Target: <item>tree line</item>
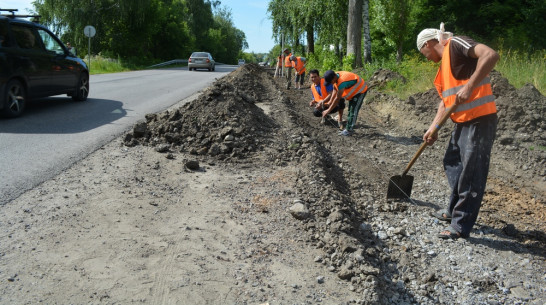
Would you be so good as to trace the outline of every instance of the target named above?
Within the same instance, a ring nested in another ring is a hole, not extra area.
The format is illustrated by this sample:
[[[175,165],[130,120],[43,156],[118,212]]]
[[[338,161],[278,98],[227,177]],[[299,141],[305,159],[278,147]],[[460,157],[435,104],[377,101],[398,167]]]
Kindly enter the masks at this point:
[[[245,34],[234,26],[230,9],[221,6],[221,1],[195,0],[37,0],[33,2],[37,13],[42,16],[41,21],[60,36],[64,42],[69,41],[78,48],[78,56],[87,55],[88,38],[84,36],[83,30],[86,25],[95,26],[96,34],[91,40],[91,54],[100,53],[107,57],[128,59],[133,62],[146,64],[154,60],[187,59],[193,51],[209,51],[218,62],[234,64],[242,51],[248,47]]]
[[[354,67],[362,66],[363,62],[371,62],[372,57],[384,59],[396,59],[399,63],[405,54],[417,51],[415,43],[417,34],[424,28],[438,28],[441,22],[446,23],[446,30],[458,35],[465,35],[494,47],[519,50],[530,54],[546,48],[546,39],[542,32],[546,25],[546,0],[462,0],[456,1],[434,0],[335,0],[328,1],[317,0],[271,0],[267,9],[273,24],[273,30],[276,41],[291,46],[298,53],[315,53],[315,46],[331,46],[340,59],[346,55],[352,56]]]

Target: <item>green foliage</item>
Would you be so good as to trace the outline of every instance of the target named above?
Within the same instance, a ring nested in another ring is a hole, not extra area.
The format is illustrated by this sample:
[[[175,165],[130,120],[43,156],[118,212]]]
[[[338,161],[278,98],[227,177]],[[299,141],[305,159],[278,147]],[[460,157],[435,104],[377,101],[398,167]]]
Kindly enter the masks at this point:
[[[298,49],[300,45],[300,41],[306,31],[312,31],[324,43],[345,43],[346,38],[348,6],[348,0],[327,1],[317,0],[270,0],[268,6],[268,12],[272,21],[273,31],[273,36],[279,44],[282,36],[285,44],[291,44],[297,52],[303,53],[303,49]]]
[[[476,40],[495,47],[499,39],[504,41],[506,48],[517,49],[532,53],[546,48],[546,38],[543,31],[546,26],[546,2],[542,0],[482,0],[478,1],[472,0],[447,1],[443,0],[423,0],[422,8],[415,17],[420,27],[416,30],[415,35],[423,28],[431,27],[438,28],[440,22],[445,22],[447,31],[451,31],[457,35],[466,35],[472,37]]]
[[[404,54],[404,49],[410,49],[408,41],[409,34],[415,30],[416,22],[414,17],[421,8],[422,0],[379,0],[371,2],[371,14],[372,18],[371,22],[372,32],[371,34],[373,43],[378,47],[387,50],[379,54],[386,55],[396,53],[397,60],[400,61]]]
[[[307,58],[306,56],[307,61],[306,66],[306,70],[309,71],[315,69],[317,69],[321,75],[322,75],[325,70],[322,70],[322,65],[320,62],[319,56],[318,56],[316,52],[312,54],[308,54]]]
[[[98,32],[91,40],[91,53],[101,53],[112,58],[119,58],[148,62],[154,59],[169,60],[189,57],[192,51],[208,51],[219,61],[227,63],[236,63],[239,52],[248,47],[244,33],[234,27],[230,10],[218,8],[220,1],[198,0],[111,0],[71,0],[69,4],[61,4],[59,0],[34,0],[35,10],[42,16],[42,22],[62,37],[63,41],[69,41],[77,48],[79,56],[86,56],[88,52],[88,38],[83,36],[83,28],[87,25],[93,25]]]
[[[350,54],[350,55],[345,56],[342,61],[342,70],[345,71],[352,71],[352,70],[354,66],[355,59],[355,55],[354,54]]]

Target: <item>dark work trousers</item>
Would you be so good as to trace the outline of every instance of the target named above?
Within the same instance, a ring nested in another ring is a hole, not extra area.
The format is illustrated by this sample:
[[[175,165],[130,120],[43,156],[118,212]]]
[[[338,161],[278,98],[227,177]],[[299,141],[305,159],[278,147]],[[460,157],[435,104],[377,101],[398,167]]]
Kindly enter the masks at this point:
[[[480,117],[468,122],[456,124],[443,160],[446,175],[452,191],[448,209],[452,216],[451,227],[457,231],[464,237],[468,237],[477,219],[484,193],[489,169],[491,150],[495,137],[497,122],[497,114],[493,114]]]
[[[287,80],[286,89],[290,89],[290,86],[292,78],[292,67],[285,67],[285,70],[287,70]]]
[[[358,117],[358,114],[364,99],[367,93],[367,90],[366,92],[359,94],[355,95],[352,99],[348,101],[348,113],[346,129],[348,131],[353,131]]]
[[[297,75],[295,79],[295,84],[297,85],[298,82],[300,82],[300,86],[303,85],[305,77],[305,73],[304,71],[301,75]]]

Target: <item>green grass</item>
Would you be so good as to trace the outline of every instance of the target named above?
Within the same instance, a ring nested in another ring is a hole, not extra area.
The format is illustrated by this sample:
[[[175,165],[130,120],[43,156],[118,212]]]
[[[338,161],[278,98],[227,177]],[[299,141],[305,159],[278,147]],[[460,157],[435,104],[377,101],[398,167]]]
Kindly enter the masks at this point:
[[[532,146],[529,147],[529,150],[534,151],[535,149],[541,151],[546,151],[546,146],[540,146],[540,145],[536,147]]]
[[[390,61],[374,62],[365,66],[363,75],[365,79],[370,79],[374,72],[380,68],[390,70],[398,73],[406,79],[405,83],[400,80],[395,80],[387,83],[385,87],[380,90],[386,93],[394,95],[402,99],[405,99],[416,93],[426,91],[434,87],[433,82],[438,69],[439,65],[429,61],[424,61],[419,57],[414,55],[412,56],[406,56],[403,61],[399,64],[392,60]]]
[[[157,61],[147,64],[138,63],[134,63],[129,60],[115,59],[104,57],[100,55],[96,55],[91,57],[90,70],[90,74],[100,74],[122,72],[128,71],[143,70],[149,68],[151,65],[159,63]],[[177,64],[173,65],[169,65],[168,67],[179,67],[188,66],[185,64]],[[85,63],[89,64],[88,57],[84,58]],[[163,66],[163,68],[167,66]]]
[[[406,78],[407,82],[395,81],[390,82],[380,91],[405,99],[416,93],[426,91],[434,87],[433,82],[439,65],[429,61],[425,61],[420,54],[415,55],[409,55],[405,57],[402,63],[398,64],[394,61],[377,61],[364,67],[363,75],[365,79],[369,79],[376,70],[380,68],[392,70],[402,75]],[[542,95],[546,94],[546,54],[545,50],[540,51],[533,54],[526,54],[515,51],[503,51],[499,51],[501,58],[495,67],[513,86],[519,89],[528,83],[532,84]]]
[[[100,55],[94,55],[96,56],[91,56],[91,60],[89,64],[89,57],[84,58],[84,60],[88,65],[90,69],[90,74],[100,74],[122,72],[127,71],[138,70],[144,67],[138,67],[132,64],[128,64],[119,59],[115,59],[103,57]]]
[[[506,50],[500,50],[499,53],[501,57],[495,68],[497,70],[505,77],[508,79],[511,84],[517,88],[520,88],[528,83],[532,84],[539,91],[544,95],[546,94],[546,49],[532,54],[528,54],[516,51]]]

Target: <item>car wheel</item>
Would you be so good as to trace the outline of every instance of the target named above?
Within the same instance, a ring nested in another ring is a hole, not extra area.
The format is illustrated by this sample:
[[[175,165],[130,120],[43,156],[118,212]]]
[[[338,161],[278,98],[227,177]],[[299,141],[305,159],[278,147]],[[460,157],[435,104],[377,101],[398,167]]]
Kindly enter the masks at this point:
[[[215,66],[213,66],[212,69],[212,71],[215,71]]]
[[[26,94],[25,89],[21,82],[17,80],[12,80],[7,83],[6,90],[5,99],[4,97],[5,103],[4,108],[2,112],[3,116],[12,118],[20,116],[24,110],[26,105]]]
[[[87,73],[82,73],[78,82],[78,85],[74,92],[71,98],[75,101],[86,101],[89,93],[89,77]]]

